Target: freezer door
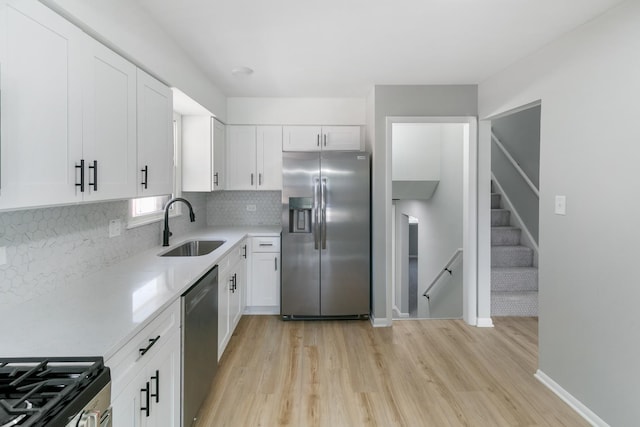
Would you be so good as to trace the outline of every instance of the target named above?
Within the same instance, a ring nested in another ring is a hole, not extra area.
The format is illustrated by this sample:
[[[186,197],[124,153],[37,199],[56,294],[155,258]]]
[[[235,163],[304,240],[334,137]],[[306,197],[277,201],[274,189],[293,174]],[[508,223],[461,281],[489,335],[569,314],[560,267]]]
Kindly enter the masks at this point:
[[[319,170],[320,162],[319,153],[315,152],[300,153],[296,152],[284,152],[283,157],[282,225],[282,240],[281,315],[286,316],[320,316],[320,274],[319,229],[317,221],[317,207],[319,200]]]
[[[322,152],[321,157],[321,221],[322,225],[321,240],[321,316],[331,316],[369,315],[370,307],[370,186],[369,157],[367,153],[359,152]]]

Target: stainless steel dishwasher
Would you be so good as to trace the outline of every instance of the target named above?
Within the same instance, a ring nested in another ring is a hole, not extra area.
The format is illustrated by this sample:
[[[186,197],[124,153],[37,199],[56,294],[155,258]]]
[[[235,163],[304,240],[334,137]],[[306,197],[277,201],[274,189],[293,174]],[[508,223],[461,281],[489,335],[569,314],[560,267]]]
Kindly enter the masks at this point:
[[[183,350],[182,367],[182,427],[188,427],[193,424],[200,408],[209,391],[217,369],[218,321],[218,266],[216,265],[186,292],[182,296],[182,346]]]

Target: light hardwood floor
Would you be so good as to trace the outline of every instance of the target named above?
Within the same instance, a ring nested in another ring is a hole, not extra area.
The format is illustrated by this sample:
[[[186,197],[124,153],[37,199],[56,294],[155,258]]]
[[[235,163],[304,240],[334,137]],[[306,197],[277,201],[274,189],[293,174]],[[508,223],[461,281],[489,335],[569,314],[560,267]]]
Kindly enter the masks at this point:
[[[458,320],[415,320],[395,321],[392,328],[373,328],[368,321],[282,321],[276,316],[244,316],[221,360],[216,378],[199,419],[199,426],[293,426],[297,427],[316,426],[338,427],[379,426],[588,426],[586,422],[533,377],[537,364],[537,318],[504,318],[495,320],[496,328],[477,328],[468,326]]]

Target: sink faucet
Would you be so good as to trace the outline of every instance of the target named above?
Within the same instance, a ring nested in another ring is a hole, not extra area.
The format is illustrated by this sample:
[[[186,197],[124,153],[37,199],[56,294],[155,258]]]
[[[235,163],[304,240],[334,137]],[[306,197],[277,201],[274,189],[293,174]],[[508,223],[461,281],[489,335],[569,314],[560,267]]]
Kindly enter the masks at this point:
[[[188,206],[189,210],[190,222],[195,222],[195,215],[192,206],[189,201],[183,198],[173,198],[168,201],[164,209],[164,218],[163,241],[163,246],[169,246],[169,239],[172,234],[169,230],[169,209],[172,204],[179,201],[184,203]]]

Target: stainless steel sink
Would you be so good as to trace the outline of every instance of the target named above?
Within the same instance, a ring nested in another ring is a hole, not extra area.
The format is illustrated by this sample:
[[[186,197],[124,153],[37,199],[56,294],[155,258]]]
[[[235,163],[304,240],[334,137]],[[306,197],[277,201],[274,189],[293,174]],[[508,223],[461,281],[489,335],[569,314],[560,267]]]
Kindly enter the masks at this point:
[[[195,240],[191,241],[188,241],[166,252],[158,255],[164,257],[183,257],[200,256],[208,254],[215,250],[226,242],[223,240],[213,240],[209,241],[205,240]]]

